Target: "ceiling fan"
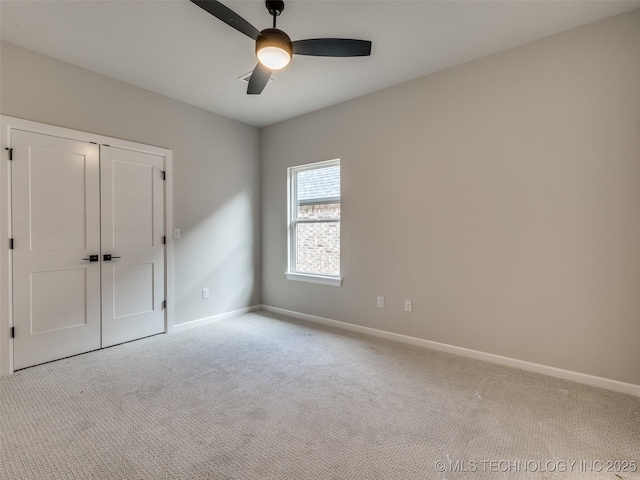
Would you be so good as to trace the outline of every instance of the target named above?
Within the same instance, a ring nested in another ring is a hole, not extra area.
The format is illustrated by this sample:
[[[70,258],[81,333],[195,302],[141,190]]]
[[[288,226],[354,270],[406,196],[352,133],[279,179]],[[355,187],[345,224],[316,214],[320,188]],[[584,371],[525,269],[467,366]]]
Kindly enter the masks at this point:
[[[266,7],[273,19],[273,28],[269,28],[259,31],[239,15],[218,1],[214,0],[190,0],[195,4],[233,28],[253,39],[256,43],[256,54],[259,61],[252,73],[248,85],[247,94],[260,94],[266,86],[273,70],[277,70],[286,66],[291,60],[292,54],[331,57],[344,57],[369,56],[371,52],[371,41],[336,38],[322,38],[291,41],[290,37],[283,31],[276,28],[276,17],[280,15],[284,9],[284,1],[274,0],[265,0]]]

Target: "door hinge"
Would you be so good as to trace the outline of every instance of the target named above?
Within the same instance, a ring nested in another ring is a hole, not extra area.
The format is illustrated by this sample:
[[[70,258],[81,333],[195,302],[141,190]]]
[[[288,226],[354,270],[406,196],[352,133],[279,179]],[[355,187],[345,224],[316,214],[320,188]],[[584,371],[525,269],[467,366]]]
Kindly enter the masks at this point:
[[[13,250],[14,248],[14,239],[12,238],[10,239],[9,240],[9,249]]]
[[[166,309],[166,300],[163,300],[162,304],[162,308],[165,309]]]
[[[8,152],[8,158],[10,161],[13,160],[13,148],[11,148],[7,147],[6,149]]]
[[[15,338],[15,327],[11,327],[10,338]]]
[[[162,243],[165,244],[166,244],[166,236],[163,236],[162,239]]]
[[[161,171],[163,181],[164,180],[166,180],[166,173],[165,171]]]

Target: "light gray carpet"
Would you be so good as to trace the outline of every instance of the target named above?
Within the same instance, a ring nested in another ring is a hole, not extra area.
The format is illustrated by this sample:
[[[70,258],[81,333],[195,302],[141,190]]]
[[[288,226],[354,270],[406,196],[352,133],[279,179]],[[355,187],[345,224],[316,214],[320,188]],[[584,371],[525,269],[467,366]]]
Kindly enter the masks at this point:
[[[398,479],[601,478],[605,479],[640,478],[639,472],[624,472],[624,462],[640,461],[640,398],[410,346],[308,324],[261,312],[174,334],[158,336],[28,369],[1,379],[0,478],[5,479]]]

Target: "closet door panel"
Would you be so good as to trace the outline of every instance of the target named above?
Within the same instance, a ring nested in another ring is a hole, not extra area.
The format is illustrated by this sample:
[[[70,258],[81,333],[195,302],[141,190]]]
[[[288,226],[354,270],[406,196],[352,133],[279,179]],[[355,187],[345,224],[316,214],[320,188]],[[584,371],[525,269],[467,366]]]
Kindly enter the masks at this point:
[[[103,301],[102,306],[102,347],[108,346],[163,332],[165,331],[165,317],[162,305],[165,298],[164,267],[164,182],[162,178],[163,158],[155,155],[103,146],[101,150],[102,251],[103,255],[102,268]]]
[[[89,262],[90,255],[97,255],[100,251],[99,149],[97,145],[29,132],[14,130],[12,134],[13,159],[12,164],[12,217],[14,244],[13,257],[13,300],[15,333],[14,346],[14,368],[18,369],[100,348],[100,261]]]

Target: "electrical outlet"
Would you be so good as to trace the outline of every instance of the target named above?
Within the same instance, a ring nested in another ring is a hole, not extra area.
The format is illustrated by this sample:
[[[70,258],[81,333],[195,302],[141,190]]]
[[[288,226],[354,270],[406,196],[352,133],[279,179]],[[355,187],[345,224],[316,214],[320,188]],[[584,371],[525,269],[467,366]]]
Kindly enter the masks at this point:
[[[208,299],[209,297],[209,290],[208,288],[204,288],[203,290],[202,288],[202,299]]]
[[[384,308],[384,297],[382,296],[378,296],[377,299],[377,307],[382,308]]]
[[[412,310],[412,301],[410,300],[405,300],[405,305],[404,310],[407,312],[411,312]]]

